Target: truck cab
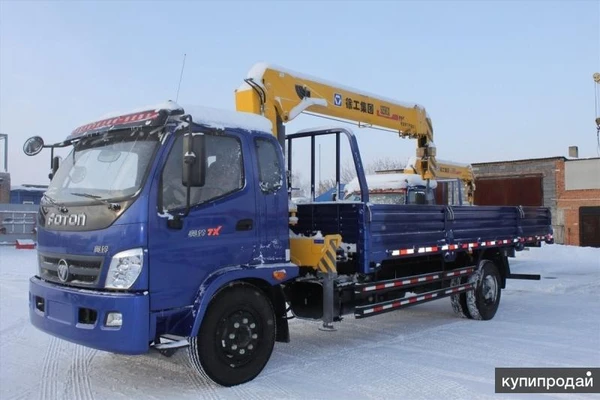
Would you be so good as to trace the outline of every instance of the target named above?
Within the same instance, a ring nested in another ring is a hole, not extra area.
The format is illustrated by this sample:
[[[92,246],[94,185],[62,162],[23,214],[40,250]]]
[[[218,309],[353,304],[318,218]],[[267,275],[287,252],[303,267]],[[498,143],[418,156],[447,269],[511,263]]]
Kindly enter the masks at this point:
[[[77,128],[64,142],[48,146],[38,136],[25,144],[25,153],[39,152],[43,147],[72,147],[58,168],[54,161],[53,178],[41,203],[38,215],[38,272],[30,280],[30,316],[32,324],[42,330],[72,342],[110,352],[132,354],[143,353],[169,335],[187,337],[196,335],[208,299],[230,279],[252,279],[272,297],[271,286],[296,276],[297,268],[289,263],[288,204],[282,154],[279,143],[269,131],[270,122],[259,116],[240,113],[216,113],[210,109],[184,109],[172,102],[104,119]]]

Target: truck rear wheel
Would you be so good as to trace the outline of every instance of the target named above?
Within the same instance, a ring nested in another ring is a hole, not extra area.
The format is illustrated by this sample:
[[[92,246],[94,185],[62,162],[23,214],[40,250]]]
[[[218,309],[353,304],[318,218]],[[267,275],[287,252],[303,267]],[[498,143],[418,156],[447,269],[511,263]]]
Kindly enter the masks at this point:
[[[247,382],[255,378],[263,369],[272,354],[275,340],[275,319],[272,304],[262,291],[253,285],[243,283],[233,286],[223,290],[211,301],[204,317],[197,337],[190,338],[190,359],[200,374],[223,386],[233,386]]]
[[[475,289],[466,293],[466,300],[468,312],[472,319],[481,320],[489,320],[493,318],[499,306],[501,295],[501,279],[497,266],[491,261],[487,260],[483,260],[478,271],[469,277],[469,282],[473,284]]]

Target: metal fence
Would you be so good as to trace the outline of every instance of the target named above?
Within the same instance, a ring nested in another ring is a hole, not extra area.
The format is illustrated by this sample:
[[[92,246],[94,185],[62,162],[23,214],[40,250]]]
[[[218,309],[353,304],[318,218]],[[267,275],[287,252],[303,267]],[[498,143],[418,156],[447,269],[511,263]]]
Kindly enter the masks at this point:
[[[36,240],[36,217],[39,207],[38,205],[22,204],[0,204],[0,244],[14,244],[19,239],[29,239]]]

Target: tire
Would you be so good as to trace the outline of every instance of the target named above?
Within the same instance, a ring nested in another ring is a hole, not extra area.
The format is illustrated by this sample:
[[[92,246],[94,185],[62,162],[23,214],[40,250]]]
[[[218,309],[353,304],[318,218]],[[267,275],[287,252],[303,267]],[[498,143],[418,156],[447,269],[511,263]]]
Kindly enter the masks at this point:
[[[190,347],[189,352],[191,362],[201,375],[222,386],[235,386],[252,380],[261,372],[271,356],[275,340],[275,317],[271,302],[262,291],[253,285],[241,283],[229,287],[219,292],[211,301],[203,319],[198,335],[190,339]]]
[[[467,280],[474,285],[474,290],[466,292],[466,299],[468,312],[472,319],[481,320],[489,320],[494,317],[498,309],[501,297],[501,278],[497,266],[491,261],[485,260],[480,263],[480,269]]]
[[[454,313],[458,316],[462,318],[466,318],[470,319],[472,318],[469,312],[467,304],[467,294],[463,292],[463,293],[454,294],[450,296],[451,303]],[[450,285],[453,286],[458,286],[463,283],[465,283],[465,279],[460,277],[456,277],[451,280]]]

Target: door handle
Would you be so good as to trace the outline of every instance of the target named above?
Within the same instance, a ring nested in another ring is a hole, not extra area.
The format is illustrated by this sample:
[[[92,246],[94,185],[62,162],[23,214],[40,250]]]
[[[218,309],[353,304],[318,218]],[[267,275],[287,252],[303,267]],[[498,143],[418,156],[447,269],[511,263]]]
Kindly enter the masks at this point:
[[[236,225],[236,231],[245,231],[252,230],[253,224],[253,220],[251,219],[241,219],[243,220],[239,220]]]

